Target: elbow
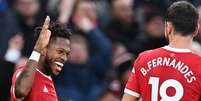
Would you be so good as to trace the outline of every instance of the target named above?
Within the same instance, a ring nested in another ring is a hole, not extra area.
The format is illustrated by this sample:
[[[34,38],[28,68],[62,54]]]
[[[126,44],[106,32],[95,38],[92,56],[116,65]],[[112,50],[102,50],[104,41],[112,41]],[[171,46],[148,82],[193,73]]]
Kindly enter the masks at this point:
[[[14,91],[16,98],[20,98],[25,97],[28,95],[29,91],[30,90],[25,89],[24,87],[20,87],[18,84],[18,86],[16,85],[15,89],[15,93]]]
[[[112,47],[111,49],[112,45],[108,42],[107,41],[106,39],[104,45],[102,42],[102,47],[99,49],[103,52],[101,53],[106,53],[107,55],[112,54]]]
[[[105,55],[106,56],[111,57],[112,55],[112,49],[109,47],[105,47],[103,50],[103,52]]]

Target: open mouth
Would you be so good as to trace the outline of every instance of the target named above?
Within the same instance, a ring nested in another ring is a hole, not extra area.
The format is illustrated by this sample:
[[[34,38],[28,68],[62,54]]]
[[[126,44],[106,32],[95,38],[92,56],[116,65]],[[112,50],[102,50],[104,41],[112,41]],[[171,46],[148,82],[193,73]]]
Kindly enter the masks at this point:
[[[55,62],[57,70],[61,71],[64,64],[60,62]]]

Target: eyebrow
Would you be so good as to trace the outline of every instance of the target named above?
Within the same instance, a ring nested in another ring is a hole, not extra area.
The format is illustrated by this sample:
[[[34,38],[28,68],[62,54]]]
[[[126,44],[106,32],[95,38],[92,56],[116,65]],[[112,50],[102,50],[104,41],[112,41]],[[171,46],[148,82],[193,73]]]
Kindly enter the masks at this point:
[[[63,50],[69,52],[70,52],[70,48],[66,49],[62,48],[58,48],[56,49]]]

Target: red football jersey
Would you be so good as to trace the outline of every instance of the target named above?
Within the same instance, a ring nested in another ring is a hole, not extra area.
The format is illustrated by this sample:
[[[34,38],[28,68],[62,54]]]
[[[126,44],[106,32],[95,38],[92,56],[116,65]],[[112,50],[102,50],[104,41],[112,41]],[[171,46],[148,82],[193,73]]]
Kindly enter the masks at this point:
[[[134,65],[133,70],[125,88],[124,92],[130,95],[137,97],[142,98],[143,101],[198,101],[201,96],[201,57],[195,54],[189,50],[187,49],[182,49],[172,48],[168,46],[164,46],[166,47],[159,48],[154,50],[146,51],[140,54],[138,58],[136,60]]]
[[[58,101],[56,94],[55,88],[52,80],[51,77],[44,74],[37,69],[34,80],[32,86],[32,87],[29,93],[25,98],[17,99],[16,99],[14,91],[15,82],[17,78],[23,70],[24,66],[20,67],[19,67],[14,74],[12,80],[11,93],[11,97],[12,101],[23,101],[21,100],[26,101]]]

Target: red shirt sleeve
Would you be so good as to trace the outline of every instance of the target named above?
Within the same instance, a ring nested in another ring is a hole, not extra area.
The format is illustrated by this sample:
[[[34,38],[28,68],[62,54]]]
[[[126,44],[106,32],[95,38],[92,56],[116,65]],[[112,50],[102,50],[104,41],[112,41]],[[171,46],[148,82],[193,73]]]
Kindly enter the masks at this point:
[[[125,93],[139,98],[140,96],[140,90],[138,78],[139,78],[138,74],[137,69],[139,66],[139,62],[140,54],[139,56],[135,61],[132,72],[126,85],[124,92]]]
[[[23,66],[19,67],[18,68],[14,74],[13,75],[12,79],[11,92],[11,97],[12,101],[21,101],[24,99],[22,98],[16,98],[15,93],[15,84],[16,80],[19,76],[21,73],[23,69]]]

